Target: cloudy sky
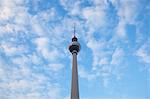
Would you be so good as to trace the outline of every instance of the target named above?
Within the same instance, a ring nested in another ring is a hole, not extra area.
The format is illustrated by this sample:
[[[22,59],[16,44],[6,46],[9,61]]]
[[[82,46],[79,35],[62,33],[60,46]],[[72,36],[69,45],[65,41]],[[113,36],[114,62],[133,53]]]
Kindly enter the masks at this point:
[[[81,99],[150,99],[150,18],[150,0],[0,0],[0,99],[70,99],[71,75],[71,54],[68,50],[68,46],[71,42],[71,39],[73,35],[73,23],[76,23],[76,34],[81,45],[81,50],[78,56],[79,82],[80,95]]]

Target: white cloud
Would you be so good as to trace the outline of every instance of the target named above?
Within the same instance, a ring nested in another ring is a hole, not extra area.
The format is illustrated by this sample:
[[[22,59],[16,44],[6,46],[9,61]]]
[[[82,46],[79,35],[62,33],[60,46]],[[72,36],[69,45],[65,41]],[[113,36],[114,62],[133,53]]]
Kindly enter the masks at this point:
[[[87,46],[92,50],[93,54],[93,69],[96,69],[96,67],[102,65],[101,62],[102,64],[102,58],[107,57],[110,53],[109,49],[108,51],[103,50],[106,48],[107,48],[108,43],[107,42],[102,40],[103,41],[97,41],[93,39],[95,38],[91,38],[87,43]]]
[[[59,17],[57,12],[55,8],[50,8],[48,9],[43,11],[39,11],[36,15],[32,16],[30,20],[31,20],[31,24],[30,22],[32,28],[32,32],[37,35],[40,36],[46,36],[50,35],[50,31],[51,33],[50,29],[51,25],[48,29],[47,25],[50,21],[55,21],[60,19],[60,17]],[[55,24],[53,22],[51,23]]]
[[[109,62],[108,58],[105,57],[105,58],[100,59],[99,65],[100,64],[101,65],[105,65],[109,64]]]
[[[150,43],[150,39],[136,51],[136,56],[138,56],[140,60],[146,63],[150,63],[150,51],[149,53],[150,49],[150,46],[149,48]]]
[[[53,64],[49,64],[48,66],[50,70],[57,72],[59,71],[64,67],[63,64],[55,63],[51,63]]]
[[[5,71],[4,66],[6,69],[6,65],[4,62],[2,66],[2,64],[0,64],[0,71],[3,71],[0,73],[1,78],[0,87],[1,88],[0,91],[1,92],[0,97],[6,98],[9,99],[23,99],[27,98],[34,99],[34,98],[39,99],[46,99],[48,97],[52,98],[50,99],[55,99],[59,98],[60,94],[60,87],[50,82],[50,78],[40,73],[35,73],[37,72],[30,70],[32,69],[27,66],[25,64],[25,66],[23,65],[18,68],[14,67],[11,64],[11,68],[6,70]],[[4,76],[3,74],[1,75],[4,71]],[[10,93],[7,93],[8,92]]]
[[[86,21],[84,24],[84,26],[88,26],[88,28],[91,28],[95,30],[105,25],[106,25],[106,11],[105,11],[107,7],[107,1],[105,0],[100,1],[96,0],[91,2],[95,4],[95,5],[87,7],[82,7],[82,5],[83,1],[77,1],[71,0],[69,1],[65,0],[61,0],[61,5],[63,5],[64,9],[68,11],[68,13],[66,14],[73,16],[77,16]],[[79,23],[81,24],[81,20]]]
[[[57,15],[56,9],[54,8],[50,8],[52,9],[49,9],[45,11],[43,11],[37,14],[36,16],[42,21],[49,22],[47,21],[53,20],[53,21],[57,19],[58,16]]]
[[[35,64],[40,64],[42,61],[40,57],[41,56],[39,56],[35,53],[31,54],[33,55],[29,55],[29,59],[31,59],[32,63]]]
[[[25,80],[19,80],[18,81],[17,80],[9,83],[8,85],[5,86],[7,88],[11,89],[11,90],[15,90],[15,89],[25,89],[25,88],[28,88],[30,85],[28,81]],[[7,86],[7,87],[6,86]]]
[[[117,7],[119,2],[119,0],[109,0],[113,5]]]
[[[23,68],[25,66],[26,66],[30,63],[35,64],[33,65],[38,65],[42,64],[42,61],[40,56],[39,56],[35,53],[28,55],[23,55],[15,57],[12,59],[11,60],[13,64],[15,64]],[[22,67],[22,66],[23,66],[23,67]]]
[[[126,23],[125,24],[124,20],[120,20],[120,22],[118,24],[117,31],[117,35],[122,38],[126,37],[126,31],[125,27]]]
[[[2,8],[1,7],[0,18],[2,20],[8,20],[11,15],[12,17],[11,9],[10,9],[6,7]]]
[[[17,64],[21,66],[22,65],[26,65],[28,63],[26,62],[30,62],[29,61],[28,57],[24,56],[20,57],[13,58],[12,62],[15,64]]]
[[[50,46],[49,43],[50,45],[49,40],[47,37],[39,37],[41,38],[36,38],[34,41],[37,46],[37,51],[42,54],[43,57],[50,60],[50,61],[54,61],[55,60],[60,56],[59,52],[56,48],[54,49],[49,49],[48,45],[49,46]]]
[[[106,76],[103,80],[103,85],[105,88],[109,88],[108,87],[110,81],[109,78],[106,78]]]
[[[93,0],[93,3],[98,6],[101,6],[103,8],[107,7],[108,3],[107,0]]]
[[[27,1],[22,0],[18,1],[20,0],[7,0],[3,1],[3,0],[2,1],[0,0],[1,4],[0,5],[0,11],[1,9],[0,16],[0,22],[2,23],[4,23],[0,25],[0,36],[2,36],[4,34],[8,34],[12,33],[14,35],[19,32],[22,31],[26,32],[28,31],[26,27],[26,24],[27,26],[30,22],[30,16],[27,11],[26,2]]]
[[[11,56],[15,55],[19,53],[23,53],[27,51],[25,46],[24,45],[16,46],[15,46],[11,43],[2,43],[1,46],[2,47],[4,52],[5,52],[6,55]]]
[[[45,11],[40,12],[35,15],[31,15],[28,11],[29,9],[27,5],[25,0],[0,0],[0,24],[0,35],[3,39],[1,40],[0,47],[0,54],[3,56],[0,56],[0,79],[1,77],[0,86],[0,97],[6,99],[47,99],[47,97],[51,99],[56,99],[61,98],[61,90],[60,86],[56,86],[53,84],[58,82],[52,79],[60,78],[52,75],[52,71],[59,73],[65,66],[59,62],[65,55],[61,57],[64,50],[68,47],[59,48],[65,40],[64,31],[68,31],[68,27],[70,24],[67,26],[60,22],[60,25],[55,24],[53,25],[58,25],[53,28],[53,26],[47,27],[48,22],[56,19],[57,14],[55,9],[49,9]],[[5,64],[1,62],[5,59]],[[22,33],[26,33],[24,34],[22,39]],[[47,63],[49,67],[43,67],[47,65]],[[61,37],[64,40],[60,40]]]
[[[50,87],[49,91],[49,95],[50,99],[56,99],[60,98],[60,89],[57,87],[52,87],[54,86]]]
[[[118,12],[119,13],[117,13],[121,20],[122,18],[124,22],[125,21],[127,23],[131,24],[135,23],[135,19],[137,12],[136,13],[138,5],[138,1],[134,0],[127,0],[125,1],[121,1],[121,4],[119,8],[117,9],[119,9]]]
[[[78,1],[78,0],[77,1],[71,0],[67,1],[69,0],[60,0],[61,5],[65,8],[64,9],[68,11],[68,14],[74,16],[75,15],[76,17],[76,15],[80,16],[81,12],[81,8],[82,9],[80,6],[80,5],[82,1]]]
[[[125,54],[123,50],[124,49],[118,48],[116,48],[112,56],[111,64],[114,65],[119,65],[124,57],[124,53]]]
[[[100,40],[95,40],[94,37],[91,36],[91,39],[90,37],[87,43],[87,45],[92,51],[93,56],[92,71],[89,72],[94,72],[94,75],[93,76],[97,78],[101,78],[102,83],[104,87],[108,87],[110,83],[109,83],[111,80],[112,75],[115,76],[116,80],[120,80],[121,79],[123,74],[123,70],[125,69],[125,64],[121,66],[119,65],[122,64],[124,62],[125,56],[125,51],[117,45],[116,46],[117,42],[115,41],[111,42],[111,39],[110,41]],[[112,39],[114,39],[113,37]]]
[[[44,48],[48,46],[48,41],[50,40],[46,37],[39,37],[41,38],[36,38],[35,41],[36,45],[37,43],[38,50],[42,50],[40,49]]]
[[[26,28],[24,27],[30,24],[31,15],[27,12],[27,8],[25,7],[19,8],[21,10],[17,11],[20,12],[16,14],[14,20],[15,24],[19,25],[20,26],[19,29],[22,25],[22,28],[21,29]],[[25,29],[25,30],[26,30],[27,29]]]
[[[0,6],[1,11],[0,14],[1,21],[6,20],[10,20],[10,18],[12,18],[16,16],[17,15],[19,15],[27,12],[25,12],[26,10],[24,9],[26,9],[24,5],[26,4],[25,0],[4,0],[6,1],[0,0],[1,3]]]
[[[1,33],[1,34],[8,33],[12,33],[14,30],[15,26],[11,24],[7,24],[3,26],[0,26],[1,31],[0,29]]]
[[[106,19],[106,14],[105,10],[99,7],[99,6],[97,7],[90,7],[83,9],[83,13],[82,11],[83,15],[83,16],[87,23],[89,27],[90,28],[94,27],[92,28],[96,29],[105,25]]]
[[[42,36],[46,34],[47,34],[47,32],[44,26],[43,27],[43,23],[39,21],[37,16],[33,16],[31,20],[31,25],[33,33],[38,34],[38,36]]]
[[[90,81],[96,78],[98,76],[96,75],[93,73],[94,74],[87,72],[87,69],[86,71],[83,67],[79,69],[79,75],[80,77],[89,81]]]
[[[120,1],[118,1],[116,2],[112,1],[117,9],[118,10],[117,14],[119,18],[119,22],[117,28],[116,27],[117,31],[116,32],[118,36],[122,38],[126,38],[127,34],[126,36],[126,29],[125,29],[127,24],[132,24],[136,25],[135,18],[136,20],[138,5],[138,1],[134,0],[126,0],[122,1],[119,2],[121,3],[116,3]]]
[[[0,76],[1,78],[5,76],[6,72],[5,74],[5,70],[4,65],[5,65],[3,61],[0,59],[1,60],[0,63]]]

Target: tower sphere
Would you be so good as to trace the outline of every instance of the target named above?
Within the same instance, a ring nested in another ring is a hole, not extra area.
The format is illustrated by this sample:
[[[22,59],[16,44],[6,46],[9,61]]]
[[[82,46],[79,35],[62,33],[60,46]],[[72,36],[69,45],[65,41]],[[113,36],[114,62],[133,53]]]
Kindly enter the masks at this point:
[[[72,54],[74,52],[78,53],[80,50],[80,43],[79,45],[78,40],[75,36],[72,38],[72,42],[69,47],[69,50]]]

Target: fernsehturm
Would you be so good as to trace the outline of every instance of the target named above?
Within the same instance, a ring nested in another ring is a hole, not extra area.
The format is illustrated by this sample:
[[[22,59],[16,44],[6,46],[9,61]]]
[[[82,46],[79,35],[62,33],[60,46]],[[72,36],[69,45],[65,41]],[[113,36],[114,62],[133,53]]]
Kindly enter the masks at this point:
[[[78,78],[78,74],[77,59],[77,55],[80,50],[80,45],[76,36],[74,35],[73,39],[72,37],[72,42],[70,46],[69,45],[69,50],[72,54],[72,75],[71,90],[71,99],[79,99],[79,93]]]

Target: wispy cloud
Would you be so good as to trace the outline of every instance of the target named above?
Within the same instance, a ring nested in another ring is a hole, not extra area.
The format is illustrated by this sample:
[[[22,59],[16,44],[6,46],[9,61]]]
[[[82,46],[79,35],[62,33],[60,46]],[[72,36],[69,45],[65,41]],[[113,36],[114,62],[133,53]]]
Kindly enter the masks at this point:
[[[128,24],[132,24],[136,25],[136,20],[135,22],[137,15],[138,5],[139,5],[137,1],[133,0],[127,0],[125,1],[116,1],[119,3],[115,3],[115,7],[116,7],[118,11],[117,14],[119,18],[118,26],[117,28],[117,32],[116,32],[120,38],[121,37],[125,38],[127,37],[126,32],[126,25]]]
[[[56,64],[55,60],[59,58],[60,58],[59,51],[54,45],[52,49],[51,46],[50,38],[47,37],[47,34],[50,32],[46,27],[44,23],[40,24],[41,21],[48,22],[50,21],[48,20],[54,20],[55,15],[55,9],[52,9],[38,13],[37,15],[31,15],[28,11],[28,4],[26,1],[22,0],[16,1],[6,0],[5,2],[1,1],[0,8],[2,12],[0,14],[0,26],[1,32],[0,37],[4,39],[1,40],[0,47],[0,55],[4,55],[5,56],[0,56],[0,69],[1,73],[0,74],[1,78],[0,85],[0,97],[6,99],[4,98],[11,99],[19,99],[23,99],[27,98],[32,99],[36,98],[37,99],[47,99],[45,98],[49,97],[52,99],[56,99],[60,98],[61,95],[60,90],[61,92],[61,88],[57,82],[58,81],[52,82],[50,81],[56,77],[47,78],[49,77],[46,75],[50,75],[51,71],[55,72],[60,73],[59,71],[64,67],[64,65],[58,62]],[[47,64],[44,64],[45,60],[49,60]],[[48,70],[50,73],[45,74]],[[47,13],[51,13],[52,14],[47,14]],[[57,78],[59,78],[58,75]],[[54,41],[53,44],[55,43]],[[34,48],[32,47],[35,46]],[[7,58],[6,60],[4,59]]]
[[[4,1],[0,0],[0,72],[0,97],[10,99],[23,99],[27,98],[32,99],[58,99],[62,98],[66,99],[70,98],[70,94],[68,97],[68,85],[70,78],[68,78],[70,71],[70,58],[71,56],[67,48],[68,45],[71,41],[71,37],[73,30],[73,23],[77,24],[77,35],[81,44],[82,48],[80,53],[79,62],[79,78],[89,83],[93,80],[103,85],[102,87],[106,89],[111,86],[112,82],[119,82],[123,77],[124,73],[124,69],[126,69],[126,56],[133,55],[131,52],[135,52],[134,55],[139,59],[141,63],[145,64],[149,64],[150,62],[149,50],[150,40],[145,39],[144,35],[148,36],[147,28],[144,28],[146,32],[141,31],[145,25],[144,20],[140,21],[144,17],[148,14],[144,14],[145,16],[139,17],[139,10],[141,11],[142,6],[138,7],[141,1],[137,0],[95,0],[91,1],[89,0],[77,1],[73,0],[67,1],[68,0],[53,1],[47,2],[40,0],[36,1],[36,0],[30,1],[32,0],[6,0]],[[128,41],[130,40],[129,35],[132,38],[132,31],[128,30],[131,34],[127,34],[127,25],[131,25],[135,26],[136,36],[136,45],[132,48],[129,47],[130,43]],[[147,6],[142,9],[149,9]],[[83,93],[83,98],[85,97]]]
[[[123,58],[125,53],[121,48],[116,48],[112,56],[111,64],[114,65],[119,65]]]
[[[149,44],[150,46],[150,40],[146,40],[148,41],[143,45],[136,51],[136,55],[138,56],[140,61],[147,63],[150,63],[150,55],[149,51],[150,49]]]
[[[98,76],[94,73],[91,73],[86,70],[85,71],[85,67],[84,69],[82,65],[82,68],[79,68],[79,76],[84,79],[87,79],[89,81],[93,80]],[[80,67],[81,67],[81,66],[80,65]]]

